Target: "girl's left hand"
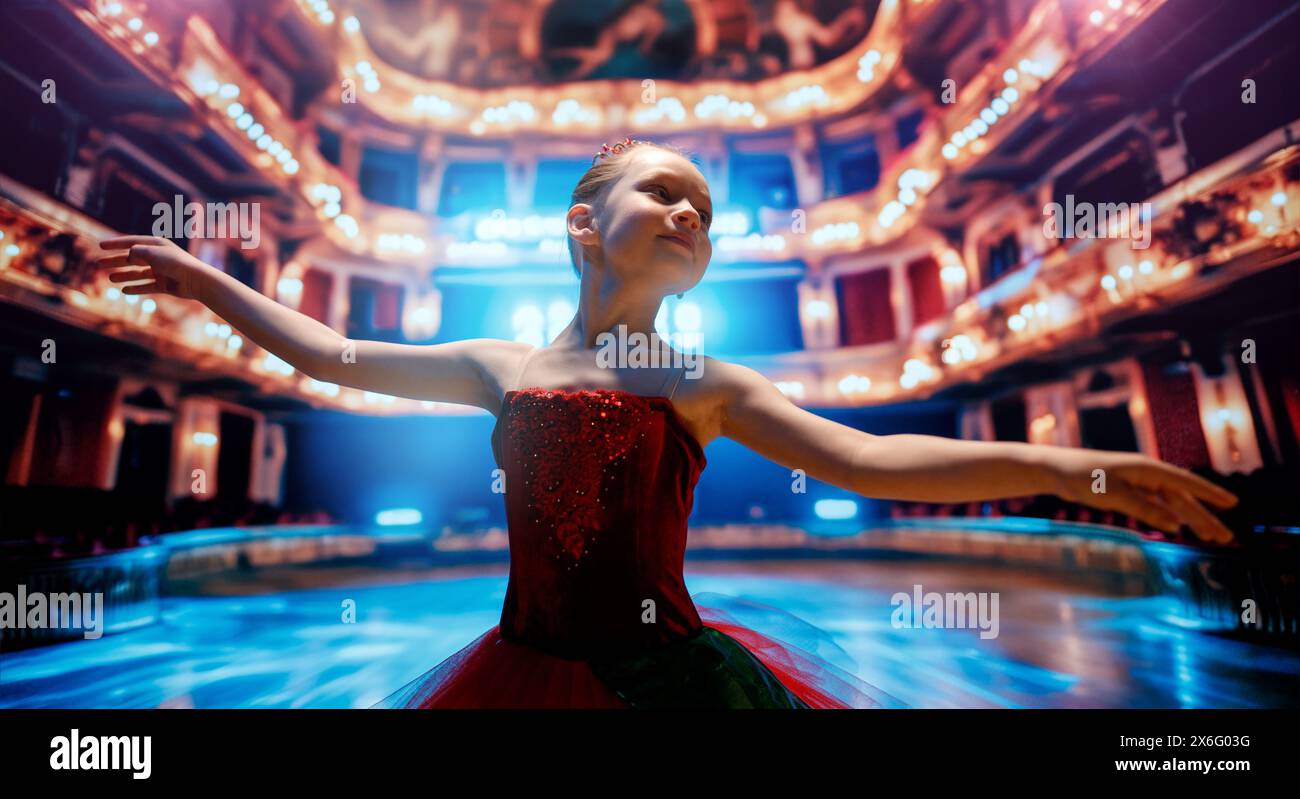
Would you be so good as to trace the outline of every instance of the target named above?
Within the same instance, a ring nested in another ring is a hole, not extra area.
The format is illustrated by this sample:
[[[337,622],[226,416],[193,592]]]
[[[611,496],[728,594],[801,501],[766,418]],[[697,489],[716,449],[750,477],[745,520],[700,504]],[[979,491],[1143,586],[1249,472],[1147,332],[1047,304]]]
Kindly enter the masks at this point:
[[[1165,531],[1176,533],[1185,523],[1199,539],[1214,543],[1228,543],[1235,535],[1202,502],[1223,509],[1234,507],[1239,500],[1236,495],[1188,471],[1142,455],[1086,449],[1069,451],[1056,466],[1060,489],[1056,492],[1064,499],[1104,510],[1118,511]]]

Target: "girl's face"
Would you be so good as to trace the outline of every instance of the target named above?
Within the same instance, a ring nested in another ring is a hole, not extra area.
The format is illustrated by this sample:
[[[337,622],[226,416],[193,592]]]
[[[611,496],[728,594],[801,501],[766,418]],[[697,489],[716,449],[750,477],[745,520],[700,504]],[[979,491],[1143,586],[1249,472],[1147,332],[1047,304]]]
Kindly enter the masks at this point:
[[[694,286],[702,277],[711,258],[712,248],[708,233],[713,211],[707,184],[702,175],[689,161],[674,153],[645,146],[630,153],[623,175],[608,187],[596,224],[605,267],[626,282],[650,282],[663,295],[684,291]]]

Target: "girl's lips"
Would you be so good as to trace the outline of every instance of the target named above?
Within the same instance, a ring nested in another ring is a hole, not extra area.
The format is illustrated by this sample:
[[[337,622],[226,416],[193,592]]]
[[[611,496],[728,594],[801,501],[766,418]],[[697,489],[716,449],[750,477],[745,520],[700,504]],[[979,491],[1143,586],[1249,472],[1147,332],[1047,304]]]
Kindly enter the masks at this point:
[[[693,255],[695,250],[693,244],[689,244],[682,237],[667,235],[663,235],[662,237],[675,242],[688,249]]]

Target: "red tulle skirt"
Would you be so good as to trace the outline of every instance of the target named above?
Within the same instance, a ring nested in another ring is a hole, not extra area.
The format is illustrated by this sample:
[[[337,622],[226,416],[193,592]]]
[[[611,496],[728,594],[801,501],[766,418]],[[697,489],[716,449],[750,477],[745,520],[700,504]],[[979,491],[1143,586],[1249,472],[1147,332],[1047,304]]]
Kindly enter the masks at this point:
[[[457,652],[384,699],[375,708],[625,708],[633,706],[602,678],[588,661],[562,658],[502,637],[496,625]],[[810,708],[853,709],[902,707],[898,701],[853,675],[855,664],[828,633],[780,609],[714,593],[702,593],[692,597],[704,625],[736,641],[766,667],[785,688]]]

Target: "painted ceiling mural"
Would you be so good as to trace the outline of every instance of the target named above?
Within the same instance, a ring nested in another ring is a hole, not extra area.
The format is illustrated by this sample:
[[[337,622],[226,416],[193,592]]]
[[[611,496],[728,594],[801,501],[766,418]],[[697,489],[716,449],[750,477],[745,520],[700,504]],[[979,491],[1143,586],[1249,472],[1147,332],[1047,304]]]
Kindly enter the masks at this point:
[[[791,70],[812,68],[847,51],[868,33],[879,0],[507,0],[354,0],[353,7],[374,53],[394,67],[421,77],[477,87],[556,83],[583,80],[656,78],[758,80]]]

